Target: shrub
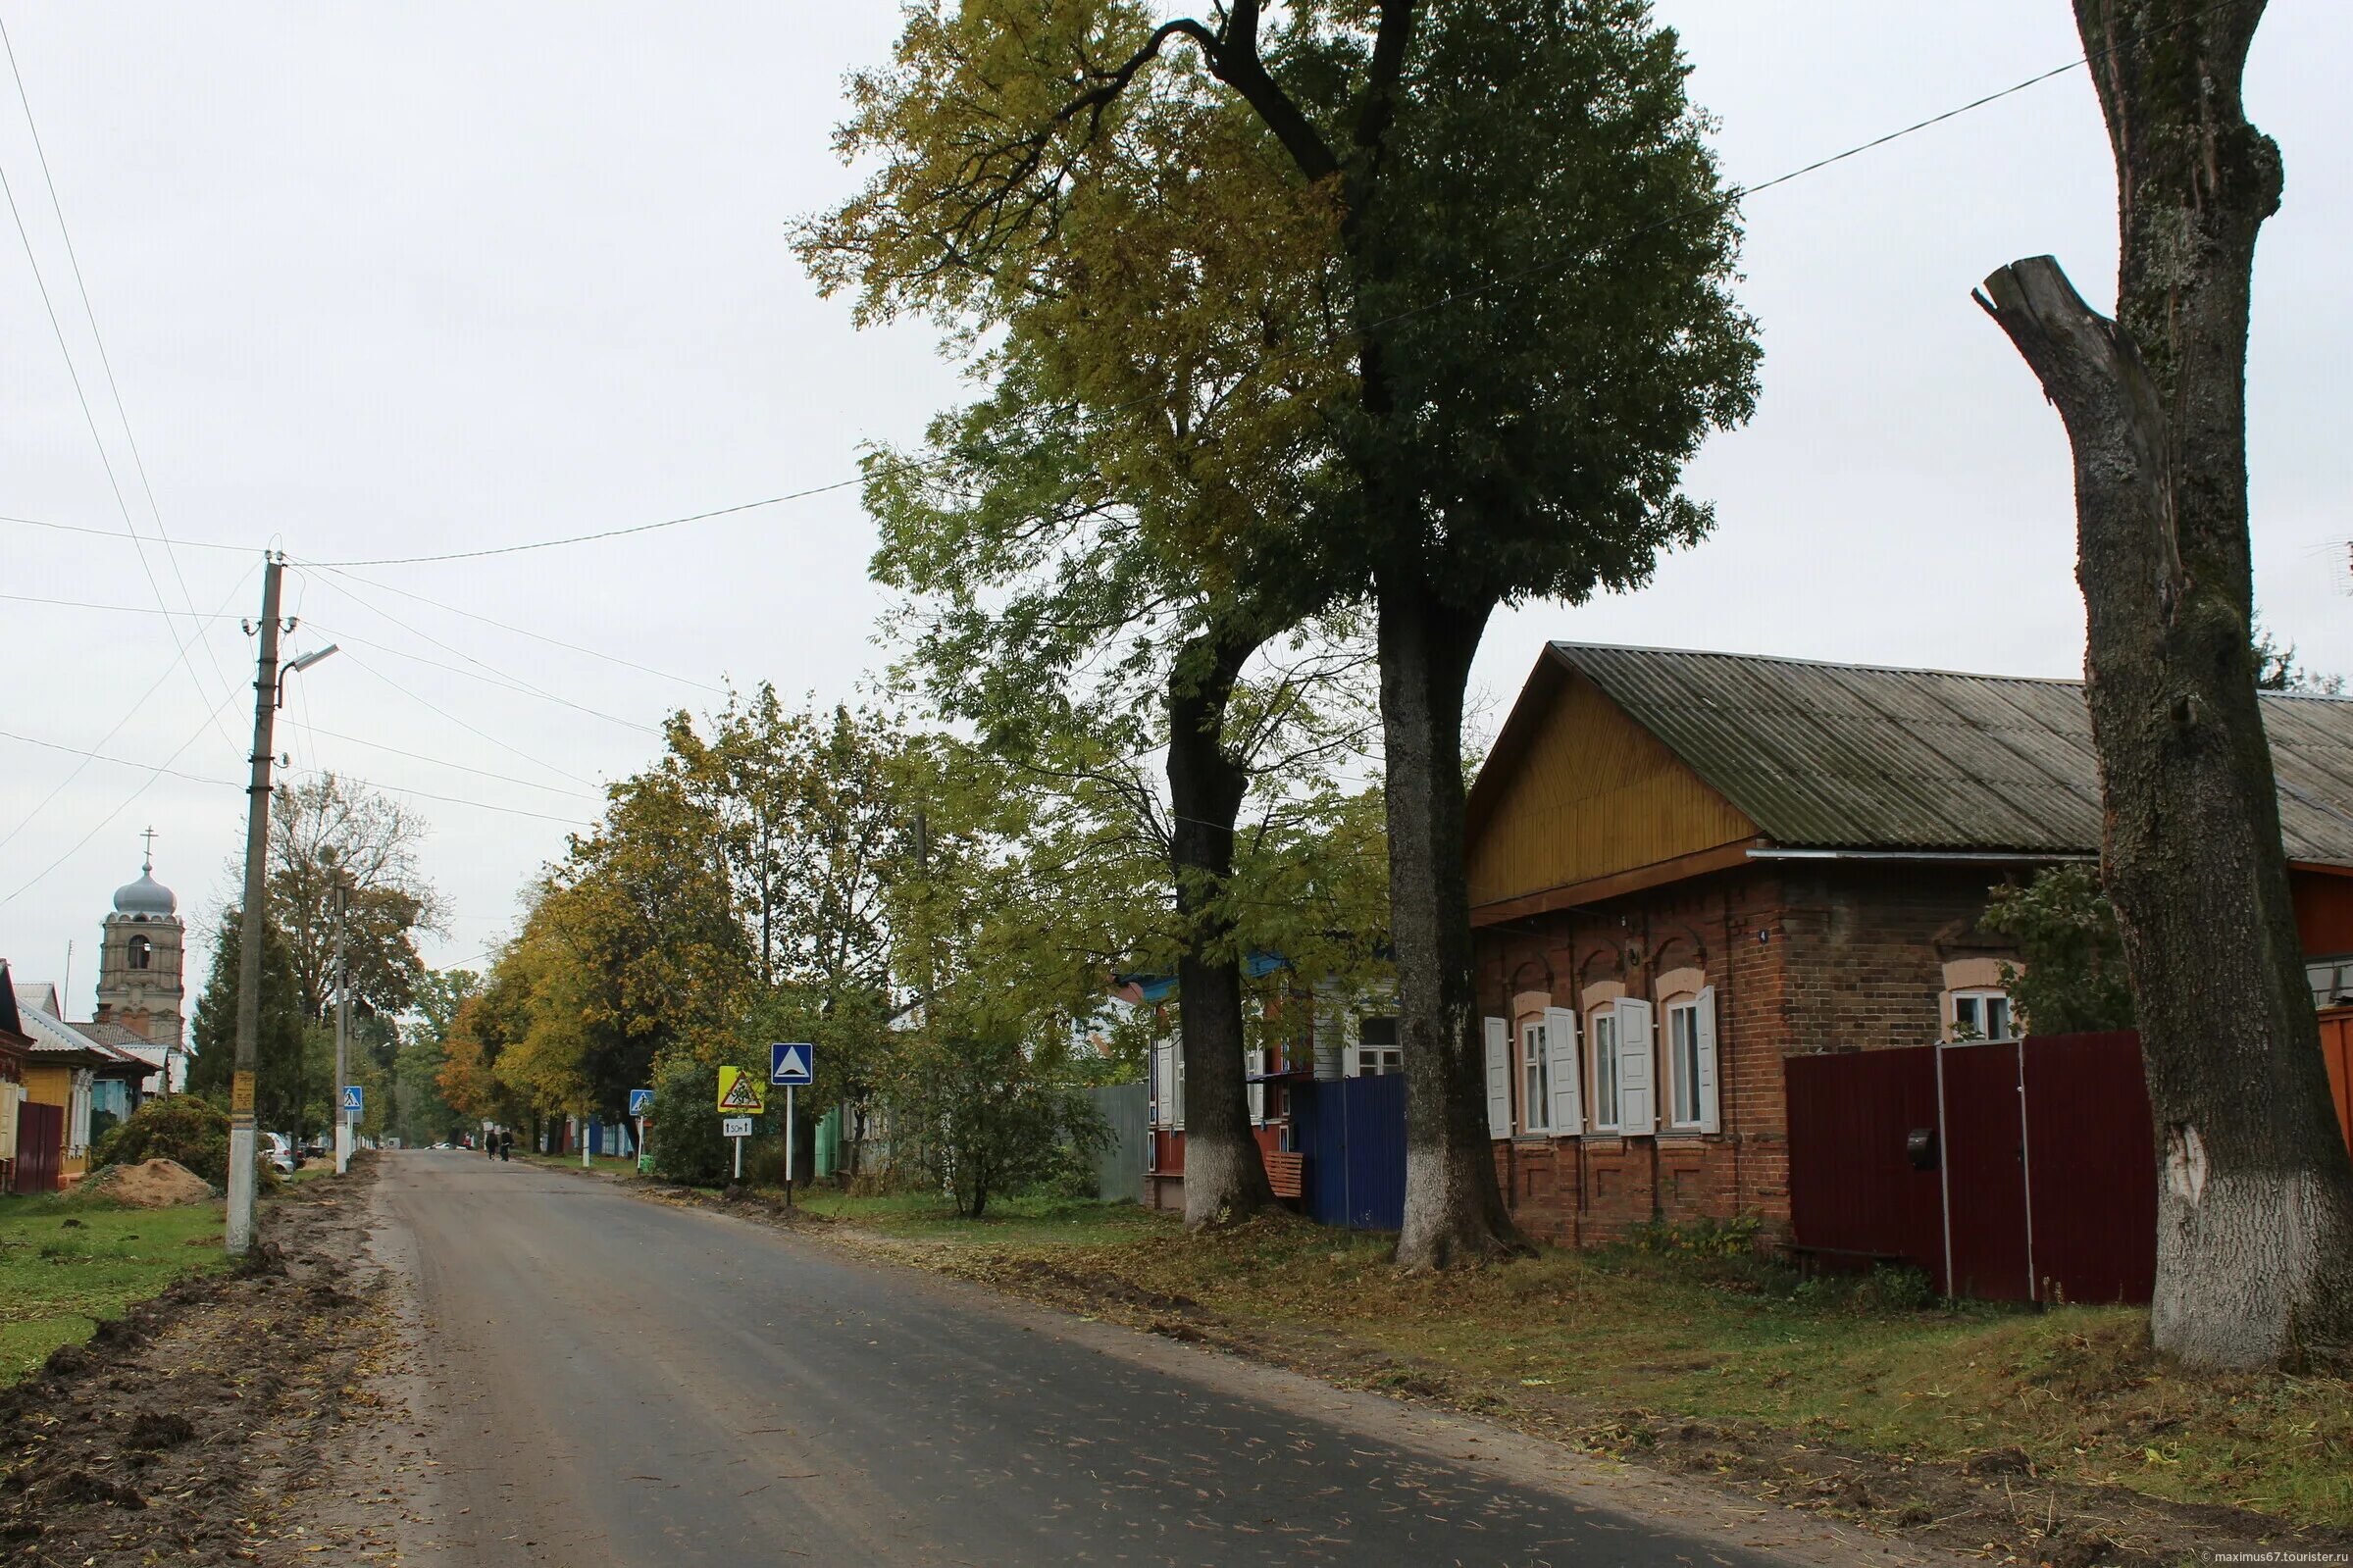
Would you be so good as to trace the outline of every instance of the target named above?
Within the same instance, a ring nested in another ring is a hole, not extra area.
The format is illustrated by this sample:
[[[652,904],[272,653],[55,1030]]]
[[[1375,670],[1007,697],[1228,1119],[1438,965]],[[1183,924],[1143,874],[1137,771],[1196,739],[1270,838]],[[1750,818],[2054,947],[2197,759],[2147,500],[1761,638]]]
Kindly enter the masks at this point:
[[[229,1118],[217,1108],[196,1096],[183,1094],[150,1101],[99,1139],[94,1149],[94,1166],[127,1165],[161,1158],[172,1159],[218,1188],[226,1185],[229,1160]]]
[[[721,1133],[721,1119],[716,1109],[718,1066],[681,1054],[657,1063],[653,1076],[654,1111],[648,1134],[654,1173],[669,1181],[701,1186],[721,1185],[732,1178],[734,1149]],[[776,1114],[753,1118],[753,1137],[744,1152],[747,1181],[761,1167],[763,1144],[776,1140],[780,1148],[767,1167],[773,1178],[781,1178],[781,1119]],[[765,1080],[766,1064],[764,1053],[755,1065],[748,1055],[737,1063]]]
[[[1654,1254],[1714,1258],[1738,1258],[1753,1254],[1761,1225],[1759,1216],[1745,1214],[1726,1221],[1706,1217],[1674,1222],[1656,1220],[1632,1227],[1625,1233],[1625,1243],[1637,1251]]]

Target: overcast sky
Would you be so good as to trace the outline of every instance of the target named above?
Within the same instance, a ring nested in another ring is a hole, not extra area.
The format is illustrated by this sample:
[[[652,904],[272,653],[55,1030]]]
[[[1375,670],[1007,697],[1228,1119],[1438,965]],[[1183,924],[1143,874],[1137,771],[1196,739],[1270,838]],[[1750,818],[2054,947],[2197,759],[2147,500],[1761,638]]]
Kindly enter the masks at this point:
[[[851,188],[829,144],[844,72],[883,58],[897,18],[890,4],[1,4],[138,454],[118,418],[14,88],[0,78],[0,155],[134,526],[189,543],[135,552],[13,225],[0,235],[0,514],[97,529],[113,538],[0,523],[0,594],[130,607],[139,614],[0,600],[0,949],[21,981],[73,979],[72,1010],[87,1017],[99,923],[154,825],[158,874],[202,922],[232,892],[252,654],[234,617],[256,613],[264,543],[313,563],[455,551],[652,522],[844,481],[862,441],[910,439],[958,389],[921,328],[853,333],[844,304],[818,300],[787,249],[787,224]],[[1969,289],[2003,261],[2052,251],[2095,303],[2113,299],[2114,184],[2091,88],[2080,71],[1754,198],[1743,286],[1767,347],[1759,417],[1704,453],[1690,483],[1718,506],[1719,531],[1634,596],[1500,616],[1474,681],[1507,702],[1548,635],[2065,677],[2081,665],[2067,453],[2058,421]],[[455,912],[435,963],[473,961],[512,924],[518,887],[598,805],[598,784],[646,763],[664,711],[707,705],[723,680],[842,698],[876,665],[870,527],[845,489],[632,538],[476,562],[287,575],[294,650],[339,639],[345,655],[294,679],[280,749],[411,794],[433,829],[424,861]],[[2353,358],[2342,260],[2353,248],[2353,146],[2338,111],[2353,5],[2278,0],[2258,38],[2247,97],[2286,154],[2286,206],[2263,232],[2251,375],[2257,593],[2271,624],[2322,669],[2349,670],[2344,366]],[[2057,66],[2078,52],[2064,0],[1994,0],[1965,8],[1869,0],[1661,0],[1684,37],[1732,179],[1752,184]],[[27,739],[172,767],[188,778],[77,758]],[[460,611],[611,655],[601,659],[512,633]]]

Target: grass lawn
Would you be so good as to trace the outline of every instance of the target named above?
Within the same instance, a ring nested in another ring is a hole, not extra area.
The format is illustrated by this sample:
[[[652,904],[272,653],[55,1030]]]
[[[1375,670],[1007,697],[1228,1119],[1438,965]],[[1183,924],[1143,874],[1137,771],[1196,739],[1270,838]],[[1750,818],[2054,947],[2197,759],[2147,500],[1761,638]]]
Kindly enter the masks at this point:
[[[1916,1276],[1817,1282],[1753,1259],[1549,1249],[1536,1258],[1470,1273],[1403,1277],[1389,1265],[1390,1239],[1326,1230],[1290,1218],[1269,1218],[1222,1235],[1187,1237],[1167,1218],[1125,1206],[1024,1200],[974,1224],[930,1201],[820,1197],[809,1205],[886,1235],[959,1245],[924,1248],[937,1267],[1032,1290],[1037,1272],[1002,1265],[1050,1259],[1053,1278],[1134,1300],[1183,1297],[1229,1323],[1265,1328],[1269,1342],[1352,1342],[1391,1358],[1374,1381],[1411,1389],[1443,1373],[1448,1398],[1498,1414],[1531,1416],[1605,1452],[1648,1442],[1645,1419],[1669,1416],[1913,1461],[1961,1461],[2015,1448],[2043,1476],[2124,1488],[2176,1501],[2237,1505],[2310,1524],[2353,1526],[2353,1384],[2275,1375],[2193,1379],[2172,1374],[2147,1348],[2143,1310],[2077,1307],[2040,1311],[1921,1301]]]
[[[13,1383],[34,1370],[57,1345],[86,1340],[99,1320],[120,1316],[129,1305],[157,1294],[182,1272],[225,1267],[222,1247],[223,1206],[217,1201],[165,1209],[139,1210],[44,1196],[0,1198],[0,1383]]]

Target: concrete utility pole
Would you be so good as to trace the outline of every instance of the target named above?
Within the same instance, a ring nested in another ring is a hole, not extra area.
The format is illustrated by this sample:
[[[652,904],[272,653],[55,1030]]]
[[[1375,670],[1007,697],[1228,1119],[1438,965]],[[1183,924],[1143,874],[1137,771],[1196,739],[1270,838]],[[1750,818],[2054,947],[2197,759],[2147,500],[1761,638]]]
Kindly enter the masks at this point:
[[[335,985],[334,1030],[335,1034],[335,1083],[334,1164],[337,1175],[346,1173],[352,1152],[354,1131],[344,1097],[344,1087],[348,1082],[348,977],[345,956],[349,887],[339,868],[334,892],[336,926],[334,963]]]
[[[274,554],[266,559],[257,667],[243,896],[239,920],[239,979],[231,1095],[227,1215],[225,1243],[228,1253],[240,1256],[250,1248],[253,1231],[256,1172],[255,1080],[264,948],[267,937],[266,862],[272,784],[274,722],[279,682],[280,614],[282,561]]]

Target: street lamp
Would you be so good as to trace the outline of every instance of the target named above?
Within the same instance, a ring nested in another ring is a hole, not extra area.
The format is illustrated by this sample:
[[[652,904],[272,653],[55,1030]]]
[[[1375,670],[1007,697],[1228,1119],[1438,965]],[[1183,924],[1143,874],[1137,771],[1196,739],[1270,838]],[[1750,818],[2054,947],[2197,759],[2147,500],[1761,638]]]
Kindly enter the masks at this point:
[[[283,708],[286,677],[307,669],[325,660],[339,651],[339,644],[331,643],[326,646],[303,654],[287,662],[281,669],[277,683],[277,707]]]

